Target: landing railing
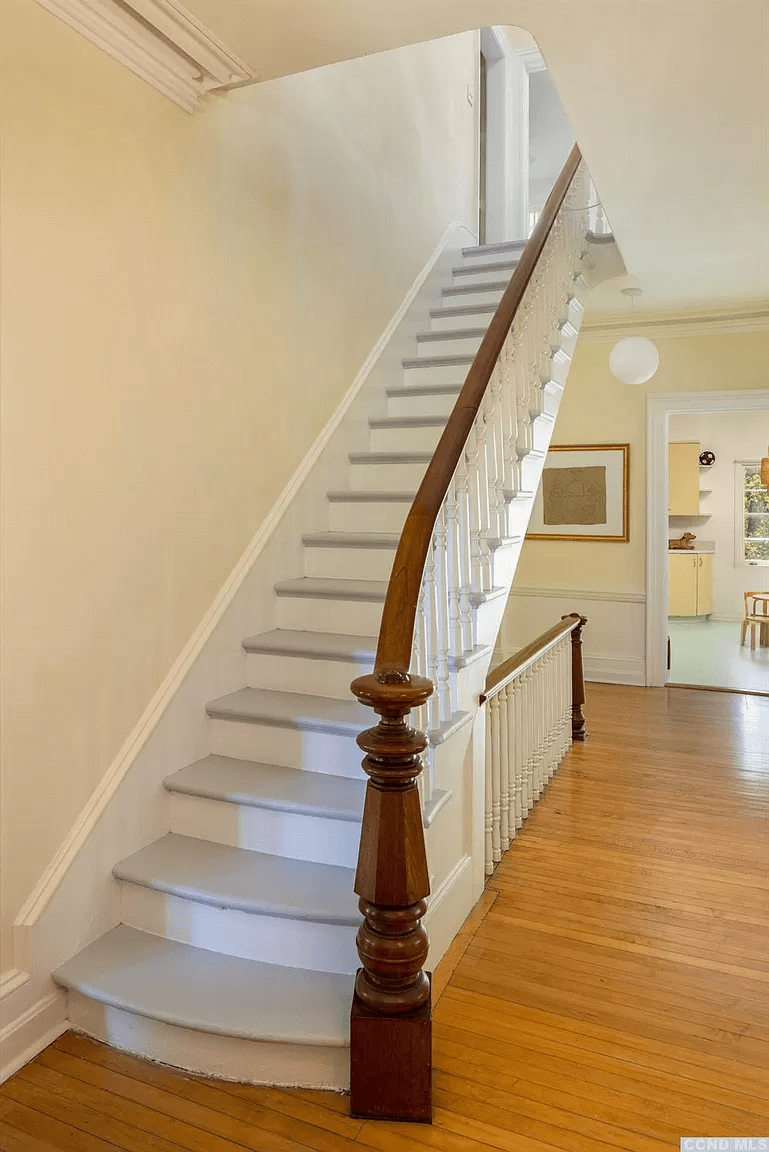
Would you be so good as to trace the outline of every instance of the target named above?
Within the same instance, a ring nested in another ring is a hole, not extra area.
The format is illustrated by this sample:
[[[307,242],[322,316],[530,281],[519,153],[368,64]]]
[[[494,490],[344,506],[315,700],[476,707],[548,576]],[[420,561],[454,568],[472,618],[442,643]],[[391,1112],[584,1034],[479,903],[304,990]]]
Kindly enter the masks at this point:
[[[486,773],[484,824],[485,840],[485,873],[490,876],[528,816],[575,739],[584,740],[586,732],[582,707],[585,698],[582,653],[582,630],[587,621],[583,616],[572,614],[489,672],[481,701],[486,711],[485,769]]]
[[[445,731],[457,711],[457,679],[451,670],[476,646],[476,610],[492,587],[492,559],[495,546],[507,537],[510,506],[522,489],[523,462],[533,448],[534,421],[543,410],[543,395],[568,317],[586,245],[589,178],[575,145],[549,197],[485,335],[408,514],[394,560],[383,611],[374,672],[352,682],[353,693],[380,716],[379,723],[358,738],[368,779],[355,888],[364,919],[357,938],[360,961],[351,1016],[351,1111],[355,1116],[429,1121],[431,1117],[430,982],[423,968],[429,948],[422,922],[430,889],[418,786],[429,732]],[[406,723],[413,709],[418,728]]]

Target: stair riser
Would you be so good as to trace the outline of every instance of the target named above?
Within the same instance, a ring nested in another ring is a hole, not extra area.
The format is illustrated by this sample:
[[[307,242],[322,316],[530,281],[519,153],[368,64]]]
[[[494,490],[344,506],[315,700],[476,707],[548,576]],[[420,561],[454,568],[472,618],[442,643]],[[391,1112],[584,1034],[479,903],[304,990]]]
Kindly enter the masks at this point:
[[[492,281],[501,283],[508,282],[514,269],[495,269],[488,264],[479,263],[470,267],[466,270],[453,270],[452,275],[452,287],[465,287],[469,285],[482,284]]]
[[[341,1091],[349,1085],[349,1048],[253,1040],[210,1033],[161,1022],[118,1008],[96,1002],[76,992],[68,992],[68,1017],[72,1028],[116,1048],[156,1062],[219,1079],[258,1084],[310,1087]]]
[[[407,417],[414,418],[426,416],[435,416],[448,417],[453,409],[459,394],[460,386],[456,384],[455,391],[446,393],[432,394],[422,394],[389,396],[387,404],[387,415],[393,417]]]
[[[519,465],[521,478],[520,487],[526,490],[536,492],[539,485],[540,478],[544,462],[541,455],[530,453],[522,458]]]
[[[561,385],[565,385],[569,370],[571,361],[570,357],[561,349],[553,356],[551,364],[551,378]]]
[[[494,288],[481,291],[465,291],[461,289],[458,292],[442,293],[442,304],[450,308],[468,305],[473,306],[492,305],[496,308],[503,294],[504,288]],[[493,281],[498,284],[502,281]],[[469,287],[465,284],[464,288]]]
[[[430,331],[435,332],[448,332],[473,328],[487,328],[493,315],[493,311],[473,311],[457,315],[435,315],[430,317]],[[446,303],[447,308],[453,307],[447,301]],[[460,307],[460,303],[453,306]]]
[[[305,575],[313,577],[334,578],[351,578],[359,580],[388,580],[396,551],[391,548],[354,548],[332,547],[304,547],[304,563]]]
[[[282,628],[364,635],[378,635],[383,606],[383,602],[375,602],[340,600],[321,597],[282,597],[277,597],[276,626]]]
[[[356,822],[248,806],[177,793],[169,793],[170,831],[231,846],[260,851],[291,858],[355,868],[360,838],[360,825]]]
[[[209,746],[212,753],[277,765],[321,772],[358,779],[366,777],[361,768],[362,753],[353,737],[333,732],[323,732],[209,718]],[[372,712],[372,723],[376,720]]]
[[[369,443],[371,452],[426,452],[433,453],[443,430],[441,426],[419,426],[413,427],[405,426],[398,426],[387,428],[373,428],[370,431]]]
[[[480,345],[482,337],[478,336],[460,338],[448,337],[437,340],[427,340],[417,339],[417,353],[418,357],[469,355],[475,355]]]
[[[576,347],[578,336],[576,329],[571,325],[566,325],[561,328],[560,343],[561,349],[571,358]]]
[[[554,421],[543,413],[532,421],[531,430],[533,449],[540,451],[546,451],[550,443],[553,429]]]
[[[297,919],[259,915],[198,902],[124,882],[121,897],[121,916],[123,923],[147,932],[196,947],[248,959],[314,971],[354,973],[359,964],[355,944],[356,927],[321,923]]]
[[[559,408],[563,392],[562,386],[558,385],[554,382],[550,382],[543,390],[542,395],[542,411],[546,414],[555,417]]]
[[[246,664],[246,684],[251,687],[332,697],[339,699],[351,699],[350,682],[356,677],[371,672],[373,668],[373,659],[369,665],[358,663],[288,656],[248,653]]]
[[[464,267],[473,267],[494,262],[520,259],[524,246],[520,245],[497,247],[492,251],[488,250],[469,254],[463,251],[462,262]]]
[[[350,487],[357,491],[392,491],[417,492],[428,463],[415,462],[417,463],[354,463],[349,467]]]
[[[403,368],[402,377],[403,386],[441,384],[462,386],[470,367],[469,363],[433,365],[428,362],[423,365],[414,365]]]
[[[410,505],[406,502],[363,501],[359,502],[329,502],[329,527],[333,531],[391,532],[400,534]]]

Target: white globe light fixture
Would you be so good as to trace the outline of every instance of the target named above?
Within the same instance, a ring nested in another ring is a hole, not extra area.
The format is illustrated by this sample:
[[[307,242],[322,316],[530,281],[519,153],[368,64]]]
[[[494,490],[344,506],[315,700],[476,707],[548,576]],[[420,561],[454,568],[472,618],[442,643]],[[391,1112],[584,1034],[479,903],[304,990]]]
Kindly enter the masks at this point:
[[[609,359],[610,370],[616,379],[627,385],[640,385],[652,378],[659,366],[659,352],[653,342],[646,337],[632,335],[621,340],[612,348]],[[631,297],[631,318],[632,316],[632,300],[643,292],[638,288],[624,288],[622,294]]]

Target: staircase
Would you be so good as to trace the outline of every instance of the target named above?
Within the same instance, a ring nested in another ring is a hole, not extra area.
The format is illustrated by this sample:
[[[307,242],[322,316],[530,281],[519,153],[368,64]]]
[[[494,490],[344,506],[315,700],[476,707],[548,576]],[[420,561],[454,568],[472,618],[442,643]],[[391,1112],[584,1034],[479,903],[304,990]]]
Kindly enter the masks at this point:
[[[350,681],[373,669],[381,614],[402,525],[484,335],[524,247],[522,242],[464,249],[425,331],[386,390],[386,415],[369,419],[369,450],[349,454],[349,485],[327,493],[328,520],[303,534],[304,571],[274,586],[275,628],[244,638],[246,684],[207,705],[211,753],[165,778],[169,833],[113,866],[121,887],[121,922],[58,969],[54,979],[68,990],[71,1026],[126,1050],[182,1068],[230,1079],[341,1088],[349,1079],[349,1018],[357,956],[354,937],[361,920],[353,885],[366,784],[356,737],[372,723],[372,713],[350,696]],[[462,759],[546,452],[581,319],[582,307],[572,293],[545,379],[539,379],[519,437],[516,484],[504,492],[504,531],[489,540],[490,587],[472,594],[471,640],[461,658],[447,659],[448,708],[424,708],[430,764],[420,785],[427,821],[449,794],[437,789],[436,756]]]

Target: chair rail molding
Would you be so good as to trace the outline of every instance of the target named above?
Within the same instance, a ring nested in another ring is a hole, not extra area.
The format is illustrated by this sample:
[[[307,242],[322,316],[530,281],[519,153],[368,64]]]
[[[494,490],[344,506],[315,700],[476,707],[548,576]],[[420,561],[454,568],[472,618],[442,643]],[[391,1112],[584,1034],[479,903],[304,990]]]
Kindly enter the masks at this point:
[[[255,79],[254,72],[175,0],[37,0],[38,3],[188,112],[193,112],[207,92]]]
[[[646,495],[647,523],[646,553],[647,557],[646,580],[647,609],[646,614],[646,686],[663,686],[667,683],[666,652],[668,589],[668,566],[666,560],[668,552],[668,439],[669,417],[674,414],[749,411],[765,411],[769,409],[769,388],[757,388],[743,390],[648,394],[647,399],[647,491]]]

